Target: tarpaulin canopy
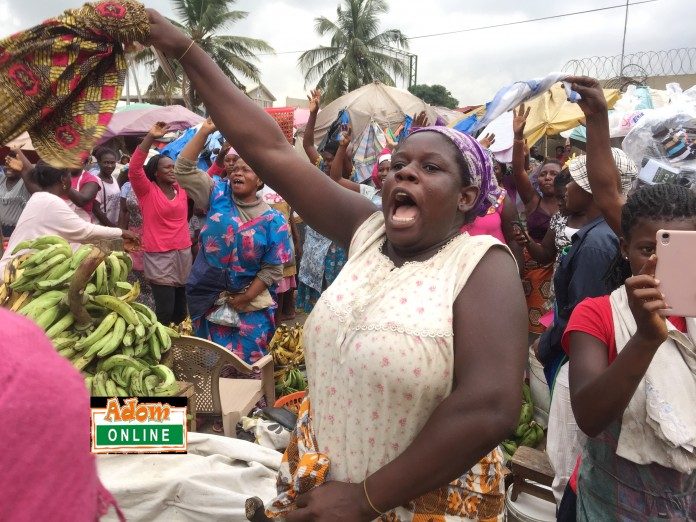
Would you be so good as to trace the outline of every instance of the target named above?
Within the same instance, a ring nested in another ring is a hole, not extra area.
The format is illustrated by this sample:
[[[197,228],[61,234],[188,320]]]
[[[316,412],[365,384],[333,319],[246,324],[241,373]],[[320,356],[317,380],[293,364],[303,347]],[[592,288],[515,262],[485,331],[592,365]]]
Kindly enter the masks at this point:
[[[530,100],[525,104],[531,108],[525,128],[525,137],[530,147],[544,136],[555,136],[584,122],[584,115],[577,103],[568,102],[565,89],[560,84],[554,84],[551,89],[535,99]],[[609,108],[613,107],[621,93],[616,89],[603,89]]]
[[[361,136],[372,120],[382,127],[396,127],[402,123],[406,115],[413,115],[425,110],[428,117],[429,122],[434,123],[438,116],[434,108],[406,90],[388,86],[378,82],[373,82],[347,94],[335,100],[322,109],[318,115],[315,130],[315,138],[316,144],[320,142],[342,109],[346,109],[349,115],[354,138]]]
[[[154,106],[143,108],[136,108],[128,110],[122,110],[114,114],[105,133],[100,141],[102,143],[115,136],[136,136],[146,134],[154,124],[160,121],[166,122],[169,126],[169,130],[183,130],[201,123],[205,119],[180,105],[171,105],[169,106]]]

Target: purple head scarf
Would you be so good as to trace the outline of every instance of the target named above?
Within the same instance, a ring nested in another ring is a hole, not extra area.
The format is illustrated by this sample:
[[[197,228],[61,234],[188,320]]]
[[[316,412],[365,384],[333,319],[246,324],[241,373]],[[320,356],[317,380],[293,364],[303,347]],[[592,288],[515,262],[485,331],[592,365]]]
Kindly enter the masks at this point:
[[[473,209],[477,216],[484,215],[490,206],[496,202],[502,192],[498,184],[494,174],[492,155],[478,143],[476,139],[469,135],[448,127],[440,126],[429,126],[414,130],[411,134],[426,132],[436,132],[446,137],[455,145],[462,155],[468,168],[472,186],[479,187],[479,194]]]

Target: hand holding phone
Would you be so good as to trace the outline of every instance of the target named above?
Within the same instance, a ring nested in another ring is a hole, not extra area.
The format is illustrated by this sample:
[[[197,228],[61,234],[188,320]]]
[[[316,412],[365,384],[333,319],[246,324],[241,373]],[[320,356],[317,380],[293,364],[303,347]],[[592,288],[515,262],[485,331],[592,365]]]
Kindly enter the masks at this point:
[[[696,317],[696,271],[693,264],[696,254],[696,231],[672,230],[659,230],[656,236],[657,246],[656,250],[657,262],[655,277],[660,281],[659,288],[665,297],[665,301],[670,308],[666,314],[671,316]]]

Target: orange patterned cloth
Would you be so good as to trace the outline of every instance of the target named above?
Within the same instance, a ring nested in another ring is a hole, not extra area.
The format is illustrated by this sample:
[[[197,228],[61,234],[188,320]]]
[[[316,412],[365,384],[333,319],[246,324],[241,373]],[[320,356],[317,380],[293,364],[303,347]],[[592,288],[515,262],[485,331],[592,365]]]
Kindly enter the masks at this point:
[[[482,459],[468,472],[448,485],[424,495],[383,515],[378,519],[382,522],[459,522],[465,520],[477,520],[485,522],[502,521],[504,506],[504,481],[502,452],[497,448]],[[330,463],[328,456],[318,451],[315,435],[312,429],[310,400],[306,397],[300,407],[297,424],[282,460],[277,481],[278,495],[266,511],[266,515],[271,518],[282,517],[294,509],[297,497],[322,484],[329,479]]]
[[[5,143],[27,130],[36,150],[43,160],[57,167],[80,167],[109,124],[124,85],[127,66],[122,45],[145,40],[149,37],[149,21],[143,5],[133,0],[106,0],[67,11],[32,28],[0,40],[0,112],[3,116],[0,120],[0,144]]]

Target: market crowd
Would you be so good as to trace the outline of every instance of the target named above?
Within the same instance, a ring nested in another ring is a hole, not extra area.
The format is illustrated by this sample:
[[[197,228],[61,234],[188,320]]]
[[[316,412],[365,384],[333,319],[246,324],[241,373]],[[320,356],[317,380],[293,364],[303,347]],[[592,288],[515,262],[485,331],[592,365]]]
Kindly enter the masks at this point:
[[[530,357],[540,362],[552,397],[547,442],[560,520],[696,519],[696,458],[688,445],[695,440],[694,375],[677,348],[695,341],[694,318],[672,317],[655,277],[657,230],[696,231],[696,196],[691,189],[672,184],[640,185],[637,166],[622,149],[610,145],[607,102],[596,79],[568,77],[586,118],[587,140],[584,152],[559,148],[551,159],[528,147],[524,137],[529,110],[523,104],[514,111],[512,162],[500,163],[489,150],[493,136],[474,137],[419,117],[377,156],[372,176],[365,184],[352,181],[352,129],[346,127],[316,148],[314,133],[322,93],[313,90],[303,144],[308,160],[295,152],[273,120],[224,77],[204,52],[156,11],[147,12],[151,45],[180,61],[210,116],[174,156],[160,153],[168,122],[157,123],[133,151],[96,147],[81,169],[64,169],[43,161],[33,164],[17,149],[9,155],[0,180],[0,218],[5,244],[0,269],[15,255],[14,247],[26,239],[55,233],[74,243],[123,238],[130,246],[135,275],[143,289],[140,299],[154,306],[159,322],[170,325],[191,317],[195,335],[218,343],[250,364],[263,356],[278,323],[308,313],[304,331],[309,389],[278,478],[278,495],[255,519],[283,517],[287,520],[419,520],[428,515],[438,520],[501,519],[504,509],[504,460],[498,444],[510,434],[519,417],[520,385]],[[672,410],[665,419],[649,417],[645,389],[650,386]],[[219,131],[225,139],[205,166],[199,157],[211,135]],[[235,323],[221,324],[211,316],[223,304],[235,311]],[[670,422],[683,427],[678,442],[669,433]],[[676,374],[687,390],[669,386]]]

